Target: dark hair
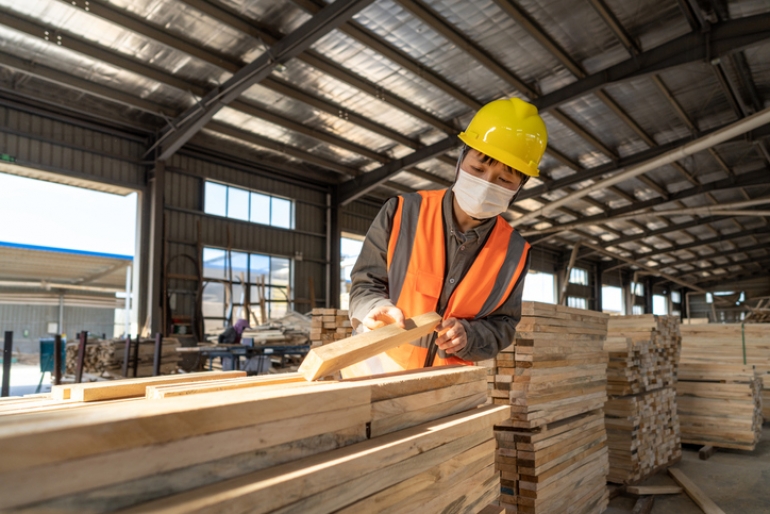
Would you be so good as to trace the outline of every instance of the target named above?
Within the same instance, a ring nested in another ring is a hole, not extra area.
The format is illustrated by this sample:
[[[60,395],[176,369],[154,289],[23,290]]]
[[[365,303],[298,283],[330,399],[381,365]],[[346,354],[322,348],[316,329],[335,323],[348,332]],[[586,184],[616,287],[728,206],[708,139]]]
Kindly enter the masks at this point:
[[[526,184],[530,177],[529,175],[525,174],[520,171],[515,169],[508,165],[503,163],[503,164],[508,171],[519,176],[521,180],[520,189]],[[493,166],[499,162],[501,162],[480,151],[476,150],[481,156],[480,160],[482,163],[491,165]],[[465,144],[461,150],[458,162],[458,167],[471,148]],[[518,196],[518,192],[514,199]]]
[[[506,164],[502,164],[512,173],[517,173],[521,178],[521,184],[508,205],[508,207],[512,206],[521,191],[529,180],[530,176],[517,170],[512,168]],[[460,173],[460,166],[471,148],[469,145],[464,145],[460,150],[460,154],[457,160],[457,168],[455,173]],[[483,152],[476,151],[481,154],[481,163],[494,165],[501,161],[489,156]],[[454,180],[457,180],[456,176]]]

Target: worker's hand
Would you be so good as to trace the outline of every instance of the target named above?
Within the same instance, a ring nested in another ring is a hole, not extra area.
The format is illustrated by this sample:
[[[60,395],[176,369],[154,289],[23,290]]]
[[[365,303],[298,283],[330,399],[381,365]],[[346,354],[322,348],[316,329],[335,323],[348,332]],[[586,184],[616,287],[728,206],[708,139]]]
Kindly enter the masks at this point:
[[[386,326],[395,323],[402,328],[405,328],[403,312],[398,308],[394,306],[388,306],[387,305],[373,308],[362,321],[363,328],[365,332]]]
[[[439,334],[436,340],[437,347],[449,354],[453,354],[458,352],[465,348],[467,344],[467,334],[464,326],[460,321],[455,318],[450,318],[442,321],[436,328],[436,332]]]

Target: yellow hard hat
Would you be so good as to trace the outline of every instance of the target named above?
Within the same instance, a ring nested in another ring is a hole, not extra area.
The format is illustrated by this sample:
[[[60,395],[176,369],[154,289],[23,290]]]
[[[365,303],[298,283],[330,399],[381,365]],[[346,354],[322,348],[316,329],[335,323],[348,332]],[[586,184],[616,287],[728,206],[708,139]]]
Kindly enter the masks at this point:
[[[535,106],[517,98],[495,100],[485,105],[476,113],[465,131],[458,136],[466,145],[529,176],[535,177],[539,176],[538,166],[547,145],[547,129]]]

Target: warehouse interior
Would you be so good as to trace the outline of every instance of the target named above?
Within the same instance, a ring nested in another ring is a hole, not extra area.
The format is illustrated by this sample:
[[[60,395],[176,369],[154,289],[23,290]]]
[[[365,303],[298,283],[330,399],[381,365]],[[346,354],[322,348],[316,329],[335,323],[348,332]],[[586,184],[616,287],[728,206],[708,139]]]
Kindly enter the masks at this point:
[[[770,3],[763,0],[229,0],[0,0],[0,174],[131,198],[136,204],[133,254],[0,239],[0,328],[14,343],[4,355],[4,377],[13,376],[9,363],[26,363],[34,386],[19,394],[53,391],[56,336],[66,335],[66,375],[80,383],[90,340],[129,340],[110,350],[116,359],[111,378],[130,377],[132,338],[136,340],[133,377],[163,373],[159,355],[181,355],[185,371],[238,370],[240,358],[211,350],[203,359],[184,348],[218,340],[239,319],[275,332],[293,349],[253,362],[262,372],[277,365],[294,373],[311,344],[298,351],[297,323],[310,329],[313,315],[339,317],[350,305],[351,270],[370,225],[388,199],[416,191],[446,189],[455,182],[462,143],[457,137],[484,104],[502,98],[520,98],[536,106],[548,130],[548,143],[538,177],[529,180],[503,217],[531,246],[523,300],[619,317],[652,315],[675,319],[684,332],[702,326],[736,327],[737,361],[719,355],[725,365],[754,365],[770,386],[770,265]],[[770,511],[770,433],[760,414],[756,449],[721,448],[711,461],[700,464],[696,446],[687,446],[681,465],[726,513]],[[754,502],[735,511],[734,492],[716,490],[710,474],[695,470],[725,457],[738,474],[740,457],[754,463],[745,470]],[[694,497],[661,495],[650,512],[709,512]],[[630,512],[637,500],[626,492],[607,500],[609,513]],[[524,502],[518,512],[567,512],[566,507],[538,507]],[[350,324],[336,319],[338,335],[350,336]],[[457,512],[480,512],[485,505],[468,503]],[[607,505],[589,502],[586,512],[601,512]],[[42,339],[52,346],[44,358]],[[2,222],[23,226],[23,218]]]

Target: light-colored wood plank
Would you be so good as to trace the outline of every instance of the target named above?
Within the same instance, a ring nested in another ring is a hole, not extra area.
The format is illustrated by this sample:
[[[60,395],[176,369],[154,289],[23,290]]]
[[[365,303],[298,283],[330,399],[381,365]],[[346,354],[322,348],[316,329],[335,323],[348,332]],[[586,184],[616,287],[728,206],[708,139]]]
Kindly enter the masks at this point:
[[[155,385],[225,379],[243,377],[247,376],[244,371],[229,371],[227,372],[205,372],[130,379],[55,386],[52,387],[52,395],[54,399],[61,400],[68,399],[87,402],[146,396],[146,386]]]
[[[644,495],[656,495],[679,494],[683,492],[682,487],[676,486],[661,485],[659,486],[627,486],[625,490],[630,494],[641,496]]]
[[[505,417],[505,408],[486,407],[388,435],[345,448],[197,489],[193,491],[141,505],[124,513],[183,512],[220,513],[223,505],[233,511],[247,511],[257,514],[271,512],[289,506],[334,487],[368,475],[383,467],[396,466],[397,472],[386,474],[377,473],[368,480],[373,484],[383,483],[387,486],[399,482],[410,467],[398,464],[423,455],[431,455],[431,450],[438,449],[480,432],[485,433],[492,425]],[[366,488],[366,481],[358,482],[348,496],[333,495],[329,505],[320,505],[326,512],[337,510],[356,500],[353,492],[364,497],[377,491]],[[418,465],[416,474],[424,470]],[[316,502],[313,508],[320,508]]]
[[[311,349],[300,366],[298,371],[308,380],[312,381],[339,371],[344,368],[358,363],[388,350],[417,339],[432,332],[441,320],[440,315],[430,312],[405,320],[405,329],[394,324],[328,344],[324,346]]]
[[[183,382],[183,383],[148,386],[146,390],[146,398],[151,399],[159,399],[239,389],[254,387],[262,387],[272,385],[282,385],[307,381],[298,373],[287,373],[283,374],[236,378],[227,380],[220,380],[204,382]]]
[[[221,458],[237,455],[246,451],[255,451],[308,437],[349,428],[355,426],[364,427],[371,415],[367,403],[341,410],[302,414],[295,421],[283,419],[266,423],[259,423],[259,416],[255,417],[253,424],[236,429],[211,433],[173,441],[115,452],[108,452],[74,460],[68,460],[54,464],[22,470],[2,476],[2,489],[13,493],[0,496],[0,509],[58,497],[97,488],[101,488],[144,477],[161,474]]]
[[[189,400],[183,397],[157,401],[142,401],[103,405],[97,404],[77,410],[77,417],[65,411],[5,417],[0,425],[0,477],[5,473],[92,455],[163,443],[213,432],[235,429],[255,424],[255,420],[265,423],[277,420],[294,418],[314,412],[333,411],[370,403],[370,387],[363,382],[324,387],[322,383],[314,387],[286,390],[241,390],[199,395],[192,406]]]
[[[185,492],[211,483],[229,479],[249,473],[294,461],[314,455],[365,441],[367,426],[363,425],[303,438],[283,444],[208,461],[197,465],[95,489],[79,492],[13,509],[14,514],[73,514],[100,514],[130,507],[170,495]]]
[[[684,490],[684,491],[701,509],[706,514],[725,514],[723,510],[718,506],[693,482],[680,470],[675,468],[669,468],[668,473]]]

